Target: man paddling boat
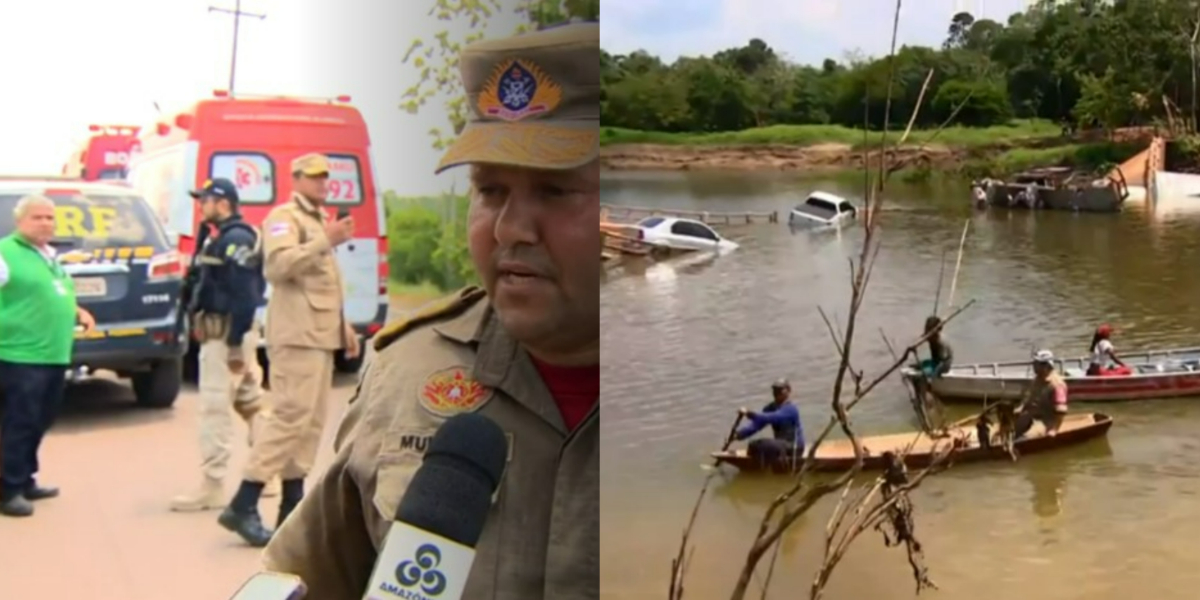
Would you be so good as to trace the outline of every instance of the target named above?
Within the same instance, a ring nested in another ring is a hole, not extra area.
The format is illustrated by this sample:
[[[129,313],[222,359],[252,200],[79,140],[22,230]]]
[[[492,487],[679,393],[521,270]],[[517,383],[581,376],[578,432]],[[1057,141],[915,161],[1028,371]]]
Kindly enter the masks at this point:
[[[1055,437],[1068,410],[1068,388],[1066,382],[1056,370],[1054,364],[1054,355],[1048,350],[1040,350],[1035,355],[1033,361],[1034,379],[1019,407],[1015,424],[1014,439],[1020,439],[1028,433],[1035,421],[1043,423],[1048,437]]]
[[[784,460],[787,456],[802,457],[805,449],[805,442],[802,425],[797,407],[790,400],[791,385],[787,379],[779,379],[772,384],[773,399],[760,413],[743,408],[738,412],[751,422],[739,429],[735,434],[735,440],[744,440],[756,434],[768,425],[773,429],[773,437],[757,439],[750,442],[747,449],[749,456],[766,465]]]

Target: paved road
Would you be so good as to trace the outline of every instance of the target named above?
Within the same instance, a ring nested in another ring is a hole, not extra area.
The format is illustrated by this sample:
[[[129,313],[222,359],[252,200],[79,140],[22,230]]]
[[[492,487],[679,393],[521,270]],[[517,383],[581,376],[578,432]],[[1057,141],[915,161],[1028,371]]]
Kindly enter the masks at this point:
[[[43,482],[63,488],[62,497],[38,503],[36,515],[28,519],[0,518],[0,598],[16,600],[66,600],[84,597],[96,600],[220,600],[229,598],[257,568],[259,553],[216,524],[217,512],[182,514],[168,511],[169,498],[194,485],[199,477],[196,420],[197,395],[194,387],[185,391],[172,411],[149,411],[133,407],[130,388],[114,381],[98,380],[73,388],[63,416],[46,440],[41,457]],[[317,469],[323,468],[331,458],[333,431],[354,388],[356,377],[340,376],[335,383],[331,414]],[[263,501],[264,517],[274,524],[276,498]],[[246,447],[238,445],[233,466],[239,471],[246,457]],[[226,489],[231,495],[237,483],[230,478]],[[244,439],[244,427],[238,428],[239,439]]]

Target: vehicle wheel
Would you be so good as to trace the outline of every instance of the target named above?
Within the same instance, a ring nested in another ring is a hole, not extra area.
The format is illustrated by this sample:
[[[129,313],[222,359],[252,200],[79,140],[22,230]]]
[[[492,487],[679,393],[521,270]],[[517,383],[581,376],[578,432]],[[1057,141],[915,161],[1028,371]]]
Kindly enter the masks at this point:
[[[173,405],[179,394],[182,382],[182,359],[170,359],[154,363],[150,371],[134,373],[131,380],[136,402],[139,406],[150,408],[169,408]]]
[[[335,368],[338,373],[349,374],[353,374],[358,373],[362,366],[363,362],[363,351],[360,351],[359,356],[353,359],[347,359],[343,351],[337,351],[334,356],[335,362]]]

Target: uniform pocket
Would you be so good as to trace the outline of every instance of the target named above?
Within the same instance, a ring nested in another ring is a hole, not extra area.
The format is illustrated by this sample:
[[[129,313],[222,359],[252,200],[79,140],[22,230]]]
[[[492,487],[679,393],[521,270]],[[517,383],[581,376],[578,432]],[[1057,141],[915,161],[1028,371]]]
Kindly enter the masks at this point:
[[[429,443],[436,429],[411,428],[396,432],[390,432],[377,458],[376,483],[373,503],[380,516],[390,522],[395,519],[397,509],[415,473],[420,466]]]
[[[304,295],[309,305],[313,310],[320,311],[330,311],[338,309],[340,305],[340,298],[338,298],[335,291],[322,289],[317,291],[305,291]]]

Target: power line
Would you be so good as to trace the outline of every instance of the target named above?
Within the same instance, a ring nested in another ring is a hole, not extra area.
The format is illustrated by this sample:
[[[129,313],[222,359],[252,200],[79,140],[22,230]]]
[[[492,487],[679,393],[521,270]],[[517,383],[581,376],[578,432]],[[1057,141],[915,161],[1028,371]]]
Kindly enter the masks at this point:
[[[265,19],[267,15],[263,14],[247,12],[241,10],[241,0],[235,0],[235,7],[233,10],[213,6],[209,6],[208,13],[217,12],[233,15],[234,22],[229,83],[229,92],[232,96],[234,90],[238,47],[238,42],[240,23],[241,17],[251,17],[261,20]]]

